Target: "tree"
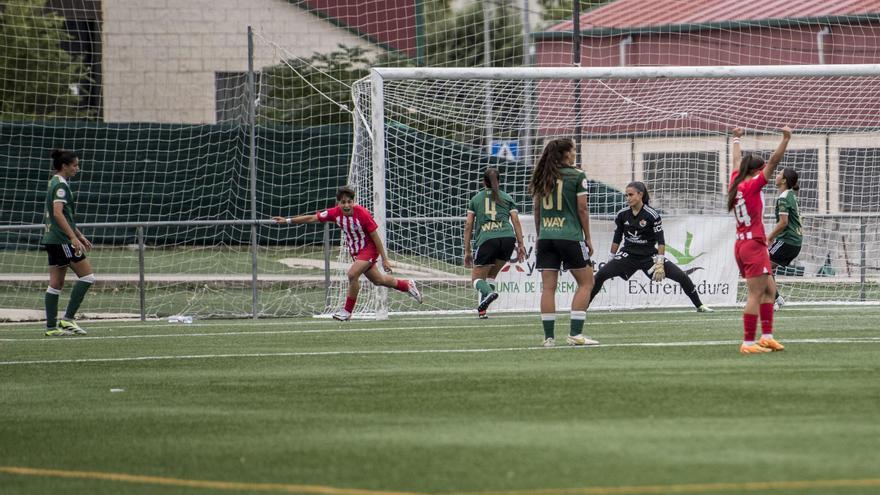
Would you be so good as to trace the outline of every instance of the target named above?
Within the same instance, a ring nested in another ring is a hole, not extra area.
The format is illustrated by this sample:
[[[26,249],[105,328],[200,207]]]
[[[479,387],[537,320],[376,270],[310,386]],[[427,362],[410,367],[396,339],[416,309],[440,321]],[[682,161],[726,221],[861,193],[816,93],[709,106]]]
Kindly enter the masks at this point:
[[[259,85],[260,104],[257,115],[260,123],[283,123],[304,126],[351,123],[351,115],[341,107],[352,109],[351,91],[350,87],[355,81],[367,75],[371,64],[367,51],[361,47],[352,47],[339,44],[338,50],[328,53],[317,53],[306,59],[290,59],[264,70]]]
[[[0,91],[0,119],[27,119],[49,117],[88,117],[88,112],[80,110],[80,97],[74,90],[87,78],[85,65],[63,49],[60,43],[73,39],[64,26],[65,19],[45,8],[46,0],[9,0],[0,12]]]
[[[257,117],[261,124],[281,122],[301,126],[351,123],[351,115],[339,105],[352,110],[351,84],[369,74],[369,68],[375,66],[415,66],[416,61],[395,52],[373,54],[365,48],[341,45],[330,53],[317,53],[307,58],[290,59],[263,71],[259,87],[260,100]],[[475,2],[458,11],[452,11],[449,0],[427,0],[425,4],[426,40],[426,65],[433,67],[468,67],[484,65],[484,10],[481,2]],[[490,24],[492,66],[520,66],[522,59],[522,27],[519,10],[513,7],[514,0],[495,0]],[[473,94],[473,98],[483,99],[481,94]],[[461,104],[478,104],[468,101]]]
[[[546,21],[552,23],[560,22],[572,19],[573,7],[573,2],[578,0],[537,0],[542,9],[542,18]],[[611,0],[579,0],[580,7],[580,12],[584,13],[591,9],[610,1]]]
[[[437,0],[433,2],[428,2],[426,31],[427,35],[426,52],[427,66],[436,67],[470,67],[483,66],[485,62],[484,35],[484,20],[485,10],[482,2],[473,2],[457,12],[453,11],[447,2]],[[497,0],[492,3],[489,33],[491,37],[491,66],[515,66],[521,64],[523,47],[522,41],[522,25],[519,12],[513,5],[513,0]]]

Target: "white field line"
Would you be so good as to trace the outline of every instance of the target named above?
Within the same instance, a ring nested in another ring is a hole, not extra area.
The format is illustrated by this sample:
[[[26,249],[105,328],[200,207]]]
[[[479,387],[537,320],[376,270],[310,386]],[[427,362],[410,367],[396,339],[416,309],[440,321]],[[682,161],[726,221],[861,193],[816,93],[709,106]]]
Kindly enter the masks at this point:
[[[0,361],[0,366],[43,364],[64,364],[178,360],[237,358],[296,357],[327,357],[353,355],[367,356],[372,355],[446,354],[461,354],[536,351],[548,352],[565,349],[574,349],[628,347],[675,347],[737,345],[740,340],[718,340],[708,341],[658,342],[603,344],[592,346],[562,346],[549,349],[541,347],[477,348],[465,349],[424,349],[361,351],[327,351],[305,352],[258,353],[181,355],[145,356],[112,358],[91,358],[13,361]],[[850,344],[857,343],[880,344],[880,337],[867,337],[863,338],[845,338],[785,339],[785,344]]]
[[[162,334],[118,335],[107,335],[86,337],[48,338],[42,336],[42,329],[39,336],[20,338],[0,338],[0,342],[69,342],[82,341],[162,338],[241,336],[250,335],[314,334],[319,333],[349,333],[395,331],[461,329],[464,325],[440,325],[407,327],[401,326],[375,327],[359,327],[286,330],[210,332]],[[700,321],[696,319],[661,319],[657,320],[639,320],[587,321],[586,327],[594,328],[610,325],[624,325],[691,324]],[[515,328],[533,326],[533,323],[507,324],[496,324],[478,323],[471,317],[467,321],[482,328]],[[838,319],[836,315],[777,316],[774,321],[813,320],[820,318]],[[156,328],[157,324],[137,324],[107,327],[103,326],[97,327],[98,330],[104,330]],[[724,322],[741,322],[741,316],[731,317],[708,316],[705,323],[714,327],[713,323]],[[185,329],[218,326],[229,326],[229,323],[217,323],[205,324],[199,323],[195,326],[178,324],[177,328]],[[848,315],[847,320],[869,319],[874,321],[878,315],[867,314],[863,315]],[[289,326],[293,323],[308,324],[315,322],[271,322],[259,326]],[[825,331],[837,331],[842,329],[831,327]],[[333,321],[337,325],[351,325],[351,323],[341,323]],[[853,329],[843,329],[848,331]]]
[[[154,334],[107,336],[56,338],[0,338],[0,342],[24,342],[28,341],[39,342],[69,342],[95,340],[130,339],[157,338],[204,337],[217,337],[251,335],[307,334],[324,333],[350,333],[391,331],[398,330],[402,331],[413,330],[402,327],[361,327],[312,329],[289,330],[249,331],[215,332],[164,334]],[[414,330],[458,329],[462,327],[449,325],[441,326],[420,326]],[[480,328],[510,328],[510,325],[485,325]]]
[[[266,318],[254,320],[249,318],[200,320],[195,316],[198,327],[239,325],[246,326],[295,326],[320,324],[325,325],[340,323],[329,318],[304,318],[300,319],[286,318]],[[716,315],[699,315],[691,309],[653,311],[639,311],[634,314],[656,315],[692,314],[695,319],[704,318],[707,322],[718,321],[720,314],[742,314],[742,308],[716,309]],[[851,313],[847,316],[858,316],[858,311],[865,311],[865,306],[797,306],[796,312]],[[134,328],[154,328],[165,321],[163,317],[142,322],[130,319],[115,321],[138,322],[132,324],[116,325],[106,319],[92,320],[77,320],[81,322],[101,322],[101,328],[108,328],[108,322],[113,329]],[[451,321],[460,320],[475,322],[475,314],[460,315],[406,316],[389,318],[391,322],[438,320]],[[534,312],[508,313],[492,314],[491,319],[519,319],[533,317],[537,319],[539,315]],[[617,314],[626,315],[635,313],[624,310],[614,310],[598,309],[587,314],[589,318],[603,318]],[[19,330],[23,327],[40,329],[37,323],[25,322],[0,322],[0,331],[11,329]],[[694,322],[694,319],[682,320],[618,320],[600,321],[592,324],[616,323]],[[777,313],[774,319],[799,317],[786,317],[783,313]],[[359,322],[378,322],[382,320],[358,319]],[[567,312],[558,312],[557,316],[566,316]],[[880,312],[874,311],[874,317],[880,316]],[[179,325],[169,323],[170,326]]]

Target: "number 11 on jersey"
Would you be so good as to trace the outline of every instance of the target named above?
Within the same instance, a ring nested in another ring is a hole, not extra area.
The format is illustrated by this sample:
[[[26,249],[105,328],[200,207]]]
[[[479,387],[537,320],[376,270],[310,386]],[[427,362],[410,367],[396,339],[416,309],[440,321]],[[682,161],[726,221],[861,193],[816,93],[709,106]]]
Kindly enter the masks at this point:
[[[563,204],[562,198],[563,182],[561,179],[557,179],[555,188],[556,192],[556,210],[561,211],[563,210],[562,202]],[[542,208],[546,210],[550,210],[554,209],[554,204],[552,196],[547,196],[542,198]]]

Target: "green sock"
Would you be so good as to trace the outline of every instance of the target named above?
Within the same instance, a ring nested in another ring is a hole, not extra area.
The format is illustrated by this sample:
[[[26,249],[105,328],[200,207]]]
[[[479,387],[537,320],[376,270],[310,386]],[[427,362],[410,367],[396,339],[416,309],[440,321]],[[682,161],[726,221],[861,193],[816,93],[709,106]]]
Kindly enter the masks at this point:
[[[482,297],[484,297],[493,291],[487,282],[483,279],[478,279],[474,281],[474,286],[480,293]]]
[[[550,338],[554,338],[555,334],[555,314],[542,314],[541,316],[545,339]]]
[[[495,292],[496,290],[496,286],[495,279],[493,278],[491,279],[486,279],[486,281],[490,288],[492,292]]]
[[[570,335],[573,336],[581,334],[584,326],[586,315],[586,311],[571,311],[570,330]]]
[[[49,288],[45,294],[45,304],[47,328],[55,328],[57,324],[57,315],[60,290],[57,290]]]
[[[72,290],[70,299],[65,314],[65,319],[74,319],[77,311],[83,300],[85,295],[92,285],[92,283],[80,280],[76,282]]]

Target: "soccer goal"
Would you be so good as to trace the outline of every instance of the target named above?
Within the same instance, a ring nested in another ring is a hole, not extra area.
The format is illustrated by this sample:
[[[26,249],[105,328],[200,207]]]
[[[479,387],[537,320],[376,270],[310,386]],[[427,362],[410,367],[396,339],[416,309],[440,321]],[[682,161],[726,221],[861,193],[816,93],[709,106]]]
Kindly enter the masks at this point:
[[[800,176],[798,198],[803,227],[803,249],[792,265],[776,272],[782,294],[791,303],[851,303],[880,301],[880,198],[876,193],[880,178],[880,65],[804,65],[786,66],[547,68],[378,68],[354,85],[355,143],[349,179],[359,192],[359,201],[373,211],[389,251],[403,276],[417,279],[425,296],[421,306],[364,284],[359,312],[374,315],[411,311],[474,311],[476,295],[462,261],[462,235],[468,200],[480,190],[483,170],[491,166],[501,170],[501,187],[517,201],[526,236],[527,262],[507,264],[495,280],[500,297],[491,308],[496,311],[536,310],[541,278],[535,269],[534,228],[526,183],[546,139],[564,136],[576,139],[579,164],[589,179],[593,258],[600,266],[608,257],[615,212],[626,206],[622,192],[631,180],[647,184],[653,206],[663,214],[668,258],[689,273],[706,304],[730,306],[742,301],[742,286],[732,254],[735,226],[724,205],[730,174],[739,165],[731,163],[731,128],[744,127],[743,150],[768,157],[780,139],[779,129],[788,124],[795,132],[781,166],[793,166]],[[601,308],[688,307],[689,301],[674,281],[654,283],[640,273],[628,280],[609,281],[592,305]],[[576,285],[567,273],[557,286],[558,307],[566,308]],[[765,190],[765,227],[772,230],[777,189],[771,183]]]

